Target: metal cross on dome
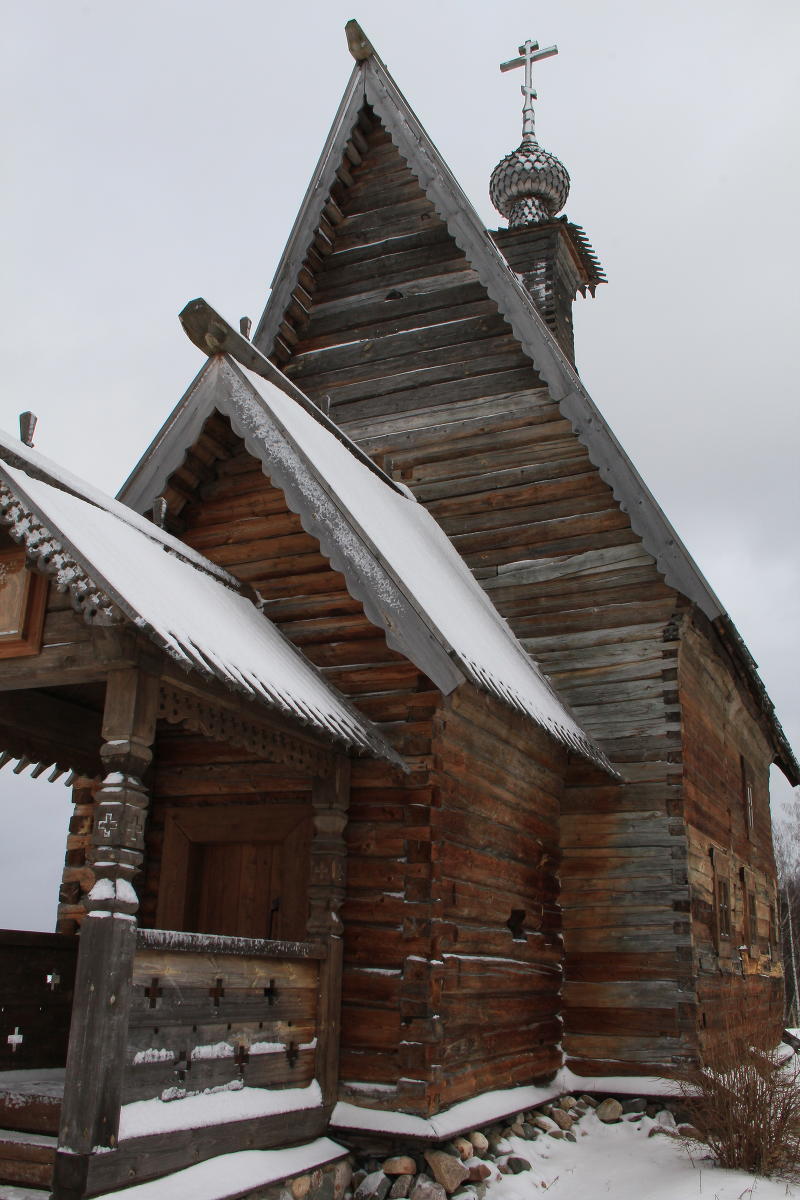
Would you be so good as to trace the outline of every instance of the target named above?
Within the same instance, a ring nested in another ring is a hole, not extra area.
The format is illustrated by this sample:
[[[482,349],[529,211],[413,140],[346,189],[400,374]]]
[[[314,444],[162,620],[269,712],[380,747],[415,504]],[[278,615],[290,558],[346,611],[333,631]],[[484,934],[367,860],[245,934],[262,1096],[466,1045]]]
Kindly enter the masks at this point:
[[[525,81],[521,88],[521,92],[524,98],[523,113],[523,141],[536,142],[533,100],[537,98],[537,93],[534,87],[532,67],[533,63],[559,54],[558,49],[555,45],[540,50],[538,42],[528,39],[518,49],[520,57],[508,61],[500,65],[501,72],[506,72],[521,66],[525,66]]]

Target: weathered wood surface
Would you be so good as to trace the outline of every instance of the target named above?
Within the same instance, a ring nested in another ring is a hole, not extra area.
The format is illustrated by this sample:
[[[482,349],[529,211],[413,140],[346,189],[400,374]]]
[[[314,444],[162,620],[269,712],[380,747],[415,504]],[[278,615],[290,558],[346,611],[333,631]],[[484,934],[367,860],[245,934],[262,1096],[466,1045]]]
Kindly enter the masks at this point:
[[[694,953],[698,980],[698,1014],[703,1039],[740,1023],[745,1013],[763,1028],[773,1027],[777,1039],[782,1026],[783,992],[775,917],[777,902],[769,804],[769,766],[773,755],[770,740],[751,698],[720,650],[713,630],[699,617],[684,627],[678,664],[678,679],[683,725],[684,797],[688,836]],[[720,937],[716,894],[721,880],[728,885],[730,901],[730,931]],[[745,776],[752,786],[752,806],[748,805]]]
[[[73,938],[57,934],[2,930],[0,934],[0,1071],[63,1067],[65,1063],[77,956],[77,941]]]
[[[194,1092],[236,1081],[255,1087],[304,1087],[314,1078],[318,1038],[318,1002],[321,968],[328,958],[324,946],[165,934],[160,931],[142,931],[133,966],[123,1098],[125,1102],[158,1096],[172,1088]],[[193,949],[208,944],[206,952]]]
[[[322,1135],[326,1131],[330,1109],[319,1108],[204,1127],[200,1138],[196,1130],[188,1129],[123,1141],[115,1152],[91,1157],[85,1194],[89,1197],[167,1174],[220,1155],[251,1149],[266,1149],[296,1145]]]
[[[686,973],[688,903],[685,839],[676,832],[675,791],[679,778],[680,726],[675,686],[677,643],[667,632],[678,602],[570,427],[547,392],[383,130],[374,124],[362,163],[352,168],[353,185],[334,189],[344,219],[335,229],[333,249],[323,262],[306,264],[304,312],[291,316],[298,338],[275,357],[311,396],[330,393],[333,416],[434,513],[529,651],[541,663],[583,724],[632,778],[638,793],[608,787],[608,781],[572,775],[563,797],[564,938],[570,962],[614,990],[644,972],[670,986]],[[672,1059],[674,1039],[654,1031],[649,1060]],[[464,870],[486,880],[491,870],[470,847],[462,847]],[[622,898],[613,880],[628,876],[637,882]],[[380,962],[389,966],[394,938],[388,930]],[[596,1047],[576,1043],[575,1054],[597,1060]],[[389,889],[401,888],[402,873],[392,864]],[[598,1019],[608,1021],[608,1008],[596,992]],[[366,885],[373,877],[359,862],[355,877]],[[586,1023],[585,1005],[579,1005],[578,1024]],[[566,1046],[570,1047],[569,1005],[566,1016]],[[644,1052],[630,1044],[637,1063]]]
[[[18,1134],[0,1129],[0,1189],[6,1184],[32,1188],[50,1189],[56,1149],[56,1139],[43,1134]]]
[[[171,518],[188,541],[260,589],[269,614],[337,686],[386,729],[414,769],[404,781],[382,763],[354,765],[349,827],[341,1078],[352,1099],[427,1111],[442,1099],[441,989],[456,967],[431,967],[457,926],[463,954],[499,959],[507,933],[486,918],[486,895],[493,890],[510,911],[540,888],[543,925],[515,948],[519,964],[558,963],[556,897],[547,867],[533,872],[515,856],[552,837],[552,814],[541,797],[558,795],[563,815],[560,851],[567,983],[590,990],[567,993],[565,1044],[577,1070],[618,1073],[674,1063],[696,1040],[698,1017],[693,979],[689,867],[692,843],[683,824],[681,710],[676,677],[685,602],[665,581],[620,506],[385,132],[366,111],[360,123],[365,142],[338,175],[325,225],[301,270],[275,346],[274,360],[340,423],[388,473],[410,486],[441,523],[514,630],[627,778],[623,788],[578,763],[571,764],[561,793],[537,744],[528,753],[529,780],[497,763],[496,742],[506,729],[471,727],[468,752],[449,746],[449,781],[436,748],[438,696],[425,679],[389,650],[284,500],[217,415],[210,420],[171,485]],[[154,786],[177,804],[226,794],[291,794],[292,777],[218,756],[199,765],[180,760],[172,743]],[[471,1030],[447,1046],[451,1098],[481,1087],[483,1066],[461,1070],[469,1052],[512,1076],[514,1069],[468,1009],[467,992],[453,988],[449,1020]],[[537,1009],[542,1045],[541,1070],[561,1032]],[[645,983],[672,1001],[619,1003],[624,990],[638,998]],[[417,1080],[378,1101],[368,1087],[400,1078]],[[533,779],[540,804],[520,810],[519,793]],[[496,843],[483,845],[481,821],[492,825]],[[158,859],[158,809],[150,837]],[[512,986],[498,992],[516,1012]]]

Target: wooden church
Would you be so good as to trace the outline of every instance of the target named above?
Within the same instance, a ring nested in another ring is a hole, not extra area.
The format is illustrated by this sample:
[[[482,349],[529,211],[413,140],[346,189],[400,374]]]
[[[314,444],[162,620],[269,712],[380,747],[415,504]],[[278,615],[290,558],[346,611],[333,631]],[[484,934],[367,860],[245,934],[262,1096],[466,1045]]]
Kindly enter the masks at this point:
[[[696,1055],[735,1011],[781,1028],[782,997],[767,775],[774,762],[797,784],[800,771],[750,657],[733,624],[590,399],[573,366],[571,302],[605,278],[582,228],[561,216],[569,175],[534,135],[531,64],[550,53],[527,41],[511,64],[526,70],[523,143],[494,169],[491,196],[509,227],[487,232],[364,33],[351,21],[346,32],[356,63],[252,340],[198,299],[180,317],[203,356],[199,373],[115,500],[36,452],[30,435],[0,438],[0,762],[68,778],[75,794],[55,934],[0,933],[0,1183],[12,1194],[74,1200],[103,1195],[233,1151],[293,1146],[316,1166],[366,1131],[458,1129],[462,1102],[478,1097],[496,1118],[519,1110],[521,1097],[580,1075],[584,1090],[615,1076],[667,1076]]]

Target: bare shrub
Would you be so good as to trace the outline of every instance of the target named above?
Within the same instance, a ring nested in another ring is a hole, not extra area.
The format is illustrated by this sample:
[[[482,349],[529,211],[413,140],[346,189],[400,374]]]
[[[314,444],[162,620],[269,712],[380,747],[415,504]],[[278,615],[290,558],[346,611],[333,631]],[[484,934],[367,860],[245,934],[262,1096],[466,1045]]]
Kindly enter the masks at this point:
[[[776,1047],[768,1029],[756,1028],[754,1022],[742,1021],[735,1023],[730,1018],[715,1036],[708,1040],[699,1065],[686,1071],[681,1079],[682,1095],[692,1123],[721,1166],[766,1176],[796,1177],[800,1172],[800,1059]]]

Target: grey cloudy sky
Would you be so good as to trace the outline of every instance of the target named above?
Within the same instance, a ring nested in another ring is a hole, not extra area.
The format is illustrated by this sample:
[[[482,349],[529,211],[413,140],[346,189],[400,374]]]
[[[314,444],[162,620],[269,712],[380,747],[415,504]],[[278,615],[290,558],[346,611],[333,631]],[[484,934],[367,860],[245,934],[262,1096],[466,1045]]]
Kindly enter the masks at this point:
[[[576,354],[584,382],[747,639],[794,746],[800,748],[798,507],[797,285],[800,263],[795,224],[800,205],[798,142],[800,9],[793,0],[672,0],[668,6],[625,0],[487,4],[466,0],[374,0],[360,12],[335,0],[280,4],[264,0],[1,0],[0,80],[3,105],[2,324],[4,371],[0,425],[14,432],[21,409],[39,413],[38,448],[114,492],[199,367],[201,357],[181,332],[176,315],[188,299],[201,294],[231,319],[260,315],[274,269],[352,66],[342,31],[346,18],[357,16],[486,223],[497,225],[486,193],[490,170],[519,141],[520,80],[497,69],[527,35],[559,46],[561,55],[540,65],[537,127],[541,143],[561,156],[574,180],[566,213],[586,229],[610,277],[596,299],[576,304]],[[26,814],[0,845],[0,924],[50,927],[68,809],[67,791],[0,776],[0,802]],[[29,848],[35,831],[38,876],[31,869]]]

